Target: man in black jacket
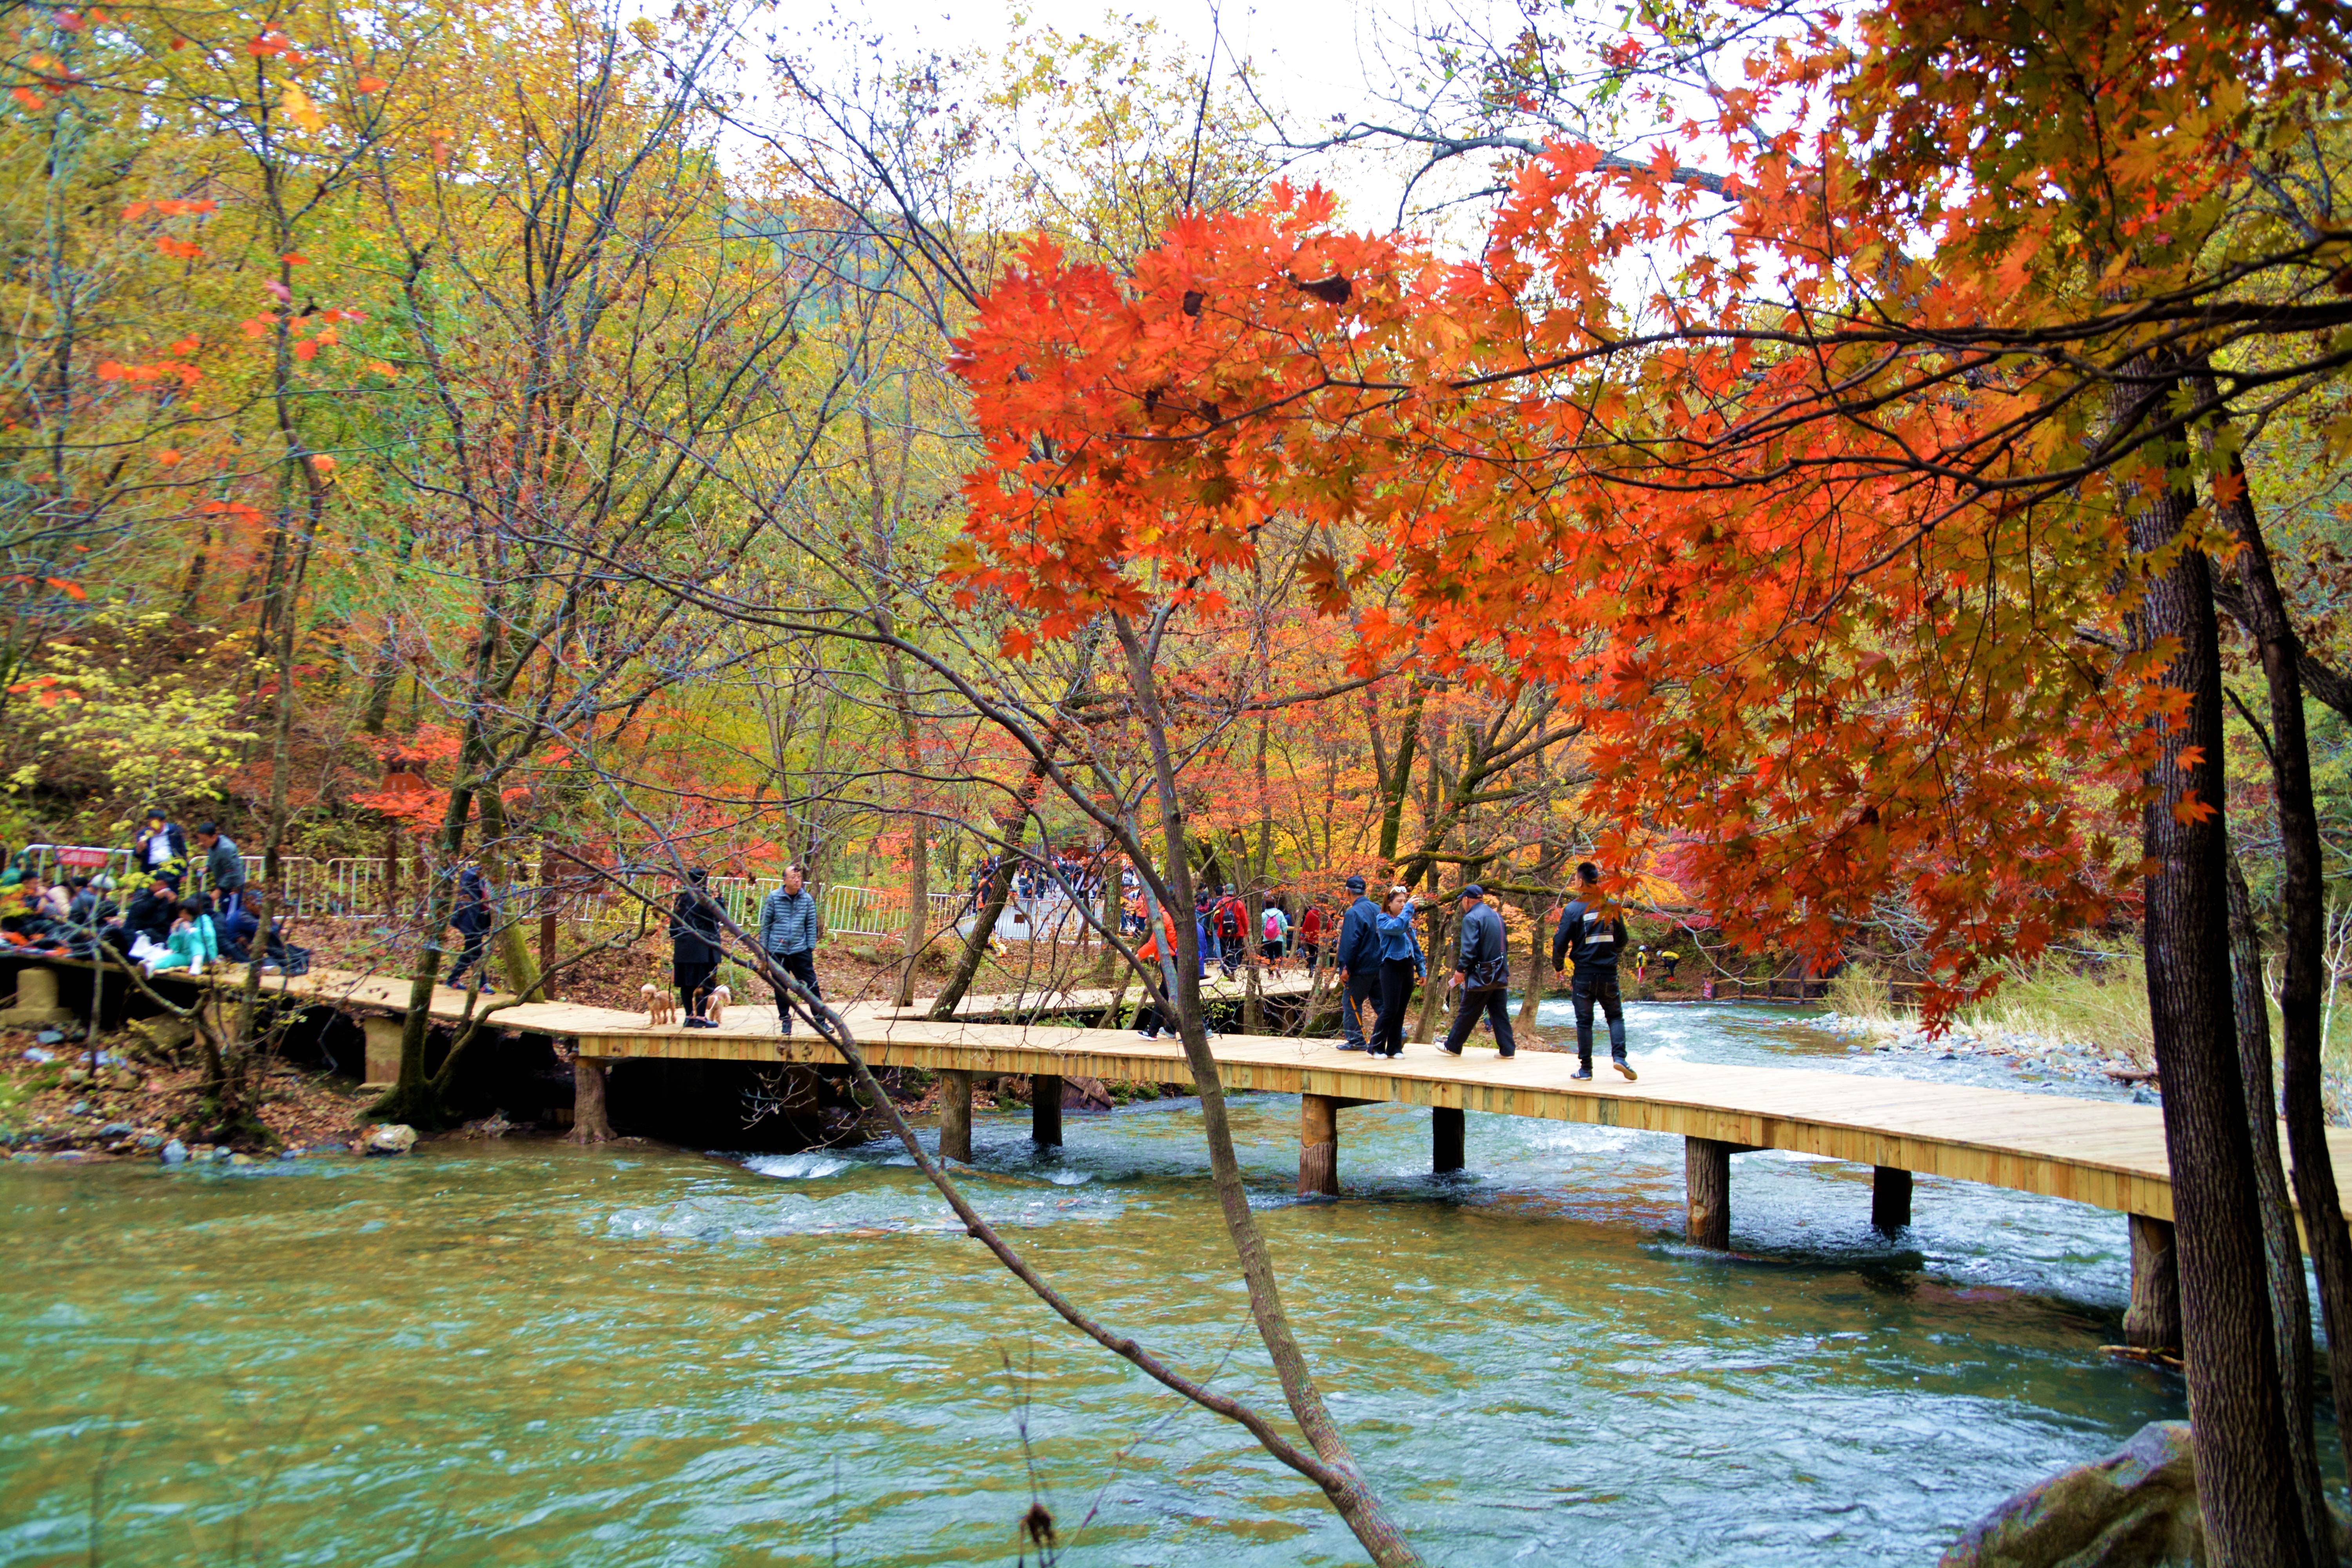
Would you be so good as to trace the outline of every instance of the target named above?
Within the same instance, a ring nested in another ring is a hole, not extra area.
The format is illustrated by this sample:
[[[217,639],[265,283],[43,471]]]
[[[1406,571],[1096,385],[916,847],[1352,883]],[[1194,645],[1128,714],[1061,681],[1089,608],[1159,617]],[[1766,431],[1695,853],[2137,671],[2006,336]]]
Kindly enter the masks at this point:
[[[1506,932],[1499,910],[1484,901],[1484,888],[1473,882],[1461,891],[1462,910],[1456,966],[1449,984],[1462,992],[1443,1050],[1458,1057],[1482,1013],[1488,1018],[1501,1058],[1515,1057],[1515,1038],[1507,1008],[1508,958]]]
[[[1578,865],[1580,897],[1564,909],[1555,934],[1552,954],[1556,974],[1572,959],[1571,997],[1577,1022],[1580,1064],[1575,1079],[1591,1079],[1594,1005],[1597,1001],[1604,1011],[1611,1038],[1612,1064],[1630,1081],[1638,1076],[1629,1064],[1618,974],[1619,959],[1626,941],[1626,927],[1600,891],[1598,868],[1590,861]]]
[[[1361,1007],[1378,997],[1381,971],[1381,943],[1378,930],[1379,907],[1367,897],[1365,879],[1351,875],[1344,884],[1354,898],[1344,914],[1333,957],[1344,992],[1342,1011],[1343,1042],[1339,1048],[1356,1052],[1367,1049],[1360,1016]]]

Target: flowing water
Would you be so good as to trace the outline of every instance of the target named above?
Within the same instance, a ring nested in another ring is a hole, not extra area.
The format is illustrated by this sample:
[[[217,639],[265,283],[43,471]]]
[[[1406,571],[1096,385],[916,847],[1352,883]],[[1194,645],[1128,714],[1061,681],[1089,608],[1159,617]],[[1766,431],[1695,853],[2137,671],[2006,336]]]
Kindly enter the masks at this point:
[[[243,1168],[9,1164],[0,1186],[0,1563],[632,1564],[1011,1563],[1033,1494],[1056,1515],[1066,1564],[1297,1564],[1361,1560],[1315,1492],[1231,1427],[1174,1399],[1064,1328],[952,1226],[944,1205],[895,1149],[739,1159],[537,1142],[433,1145],[397,1161],[307,1160]],[[1679,1139],[1472,1113],[1467,1177],[1432,1177],[1426,1111],[1364,1107],[1342,1116],[1343,1203],[1296,1203],[1297,1101],[1254,1095],[1235,1102],[1236,1130],[1294,1320],[1364,1464],[1436,1563],[1923,1563],[2004,1494],[2184,1408],[2177,1378],[2109,1357],[2127,1289],[2124,1217],[2063,1202],[1922,1178],[1911,1232],[1895,1243],[1869,1232],[1867,1170],[1769,1152],[1734,1161],[1732,1257],[1684,1247]],[[977,1199],[1079,1302],[1227,1390],[1277,1407],[1208,1185],[1194,1101],[1066,1118],[1066,1147],[1033,1156],[1025,1114],[976,1117]],[[1637,1051],[1698,1060],[1837,1065],[1847,1048],[1784,1014],[1629,1006]]]

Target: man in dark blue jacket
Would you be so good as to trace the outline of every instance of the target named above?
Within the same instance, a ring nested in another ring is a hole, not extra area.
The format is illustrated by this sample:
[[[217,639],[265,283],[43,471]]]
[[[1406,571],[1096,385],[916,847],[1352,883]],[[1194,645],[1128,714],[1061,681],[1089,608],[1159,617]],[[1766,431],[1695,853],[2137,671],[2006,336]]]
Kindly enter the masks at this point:
[[[1378,931],[1379,907],[1367,897],[1365,879],[1351,875],[1344,884],[1354,899],[1345,912],[1333,958],[1344,990],[1342,1050],[1360,1051],[1367,1049],[1360,1016],[1360,1007],[1378,997],[1381,973],[1381,943]]]
[[[1473,882],[1463,889],[1457,961],[1450,983],[1460,994],[1453,1023],[1441,1049],[1458,1057],[1481,1015],[1487,1017],[1502,1058],[1515,1056],[1515,1037],[1507,1009],[1508,961],[1506,930],[1498,910],[1485,902],[1483,886]]]
[[[1598,868],[1589,860],[1577,867],[1580,897],[1566,906],[1555,933],[1552,952],[1556,974],[1572,959],[1571,997],[1577,1024],[1580,1061],[1575,1079],[1591,1079],[1594,1005],[1599,1002],[1605,1015],[1611,1039],[1612,1064],[1629,1081],[1638,1077],[1628,1059],[1618,973],[1620,956],[1627,940],[1624,923],[1600,891]]]

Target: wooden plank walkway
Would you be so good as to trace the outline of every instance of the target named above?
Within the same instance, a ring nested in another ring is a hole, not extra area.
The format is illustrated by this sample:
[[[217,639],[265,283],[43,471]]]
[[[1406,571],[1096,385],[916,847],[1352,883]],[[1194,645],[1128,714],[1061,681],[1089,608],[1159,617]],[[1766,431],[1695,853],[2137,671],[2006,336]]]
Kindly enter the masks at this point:
[[[1641,1079],[1626,1082],[1604,1065],[1595,1079],[1576,1082],[1568,1053],[1523,1051],[1510,1060],[1479,1046],[1461,1058],[1416,1044],[1393,1061],[1342,1051],[1327,1040],[1223,1035],[1212,1046],[1228,1089],[1301,1095],[1301,1191],[1338,1192],[1339,1110],[1352,1104],[1391,1103],[1430,1107],[1435,1167],[1460,1169],[1464,1112],[1472,1110],[1601,1125],[1684,1137],[1693,1240],[1727,1246],[1729,1155],[1780,1149],[1874,1167],[1873,1221],[1889,1230],[1909,1223],[1913,1173],[2079,1201],[2132,1215],[2134,1253],[2169,1259],[2173,1201],[2160,1107],[1837,1071],[1635,1060]],[[968,1159],[971,1081],[974,1075],[1028,1074],[1035,1080],[1034,1137],[1060,1142],[1060,1080],[1068,1077],[1189,1085],[1192,1075],[1173,1040],[1147,1041],[1127,1030],[926,1018],[861,1002],[845,1011],[873,1064],[944,1073],[942,1152]],[[499,1005],[493,1025],[577,1042],[580,1107],[603,1109],[607,1068],[623,1060],[692,1059],[837,1065],[833,1050],[805,1032],[782,1037],[771,998],[736,1002],[721,1028],[649,1027],[643,1014],[558,1002]],[[269,990],[363,1015],[372,1079],[397,1059],[397,1018],[408,1005],[405,980],[322,970],[293,980],[268,977]],[[2352,1130],[2330,1129],[2341,1203],[2352,1195]],[[466,994],[440,986],[430,1009],[444,1023],[464,1016]],[[1034,994],[970,998],[982,1014],[1036,1005]],[[1074,1012],[1107,1005],[1110,996],[1102,991],[1058,993]],[[2178,1327],[2141,1321],[2142,1342],[2170,1343]],[[2137,1305],[2155,1275],[2136,1265],[2133,1282]],[[241,973],[222,973],[212,984],[241,984]]]
[[[1224,1036],[1213,1047],[1228,1088],[1518,1115],[1706,1139],[1750,1150],[1777,1149],[2035,1193],[2169,1220],[2173,1201],[2159,1107],[1827,1070],[1634,1061],[1642,1078],[1628,1083],[1604,1066],[1591,1081],[1573,1081],[1573,1055],[1524,1050],[1509,1060],[1476,1045],[1457,1059],[1429,1045],[1410,1045],[1395,1062],[1339,1050],[1332,1041]],[[1171,1040],[1147,1041],[1129,1031],[932,1022],[873,1015],[847,1015],[873,1065],[989,1074],[1032,1074],[1161,1083],[1190,1083],[1181,1050]],[[772,1012],[710,1030],[646,1029],[641,1016],[556,1007],[512,1009],[501,1022],[574,1038],[591,1059],[688,1058],[823,1064],[838,1058],[805,1033],[781,1038]],[[2352,1173],[2352,1130],[2330,1130],[2341,1186]]]

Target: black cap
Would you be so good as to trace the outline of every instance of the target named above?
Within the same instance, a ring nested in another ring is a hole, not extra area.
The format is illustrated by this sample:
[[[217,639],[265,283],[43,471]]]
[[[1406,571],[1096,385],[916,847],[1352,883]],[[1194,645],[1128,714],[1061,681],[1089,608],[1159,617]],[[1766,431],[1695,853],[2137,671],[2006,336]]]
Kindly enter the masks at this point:
[[[1466,885],[1462,890],[1459,897],[1465,898],[1484,898],[1484,890],[1482,886],[1475,883]]]
[[[1351,875],[1345,879],[1345,887],[1349,890],[1360,893],[1366,889],[1367,884],[1365,879],[1359,875]]]

